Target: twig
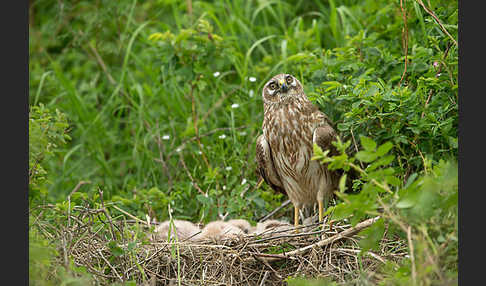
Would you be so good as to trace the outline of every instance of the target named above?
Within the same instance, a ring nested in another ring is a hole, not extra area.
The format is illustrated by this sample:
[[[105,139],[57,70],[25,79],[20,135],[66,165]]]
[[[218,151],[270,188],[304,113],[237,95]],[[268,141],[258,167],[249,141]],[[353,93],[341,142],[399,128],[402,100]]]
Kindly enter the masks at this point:
[[[91,184],[91,181],[80,181],[70,193],[68,196],[69,199],[76,191],[78,191],[81,186],[85,184]]]
[[[425,6],[422,0],[416,0],[416,2],[418,2],[430,16],[432,16],[437,23],[443,31],[452,41],[456,46],[458,45],[457,42],[449,33],[445,28],[439,19],[435,14],[435,13]]]
[[[253,188],[251,192],[252,194],[255,191],[262,185],[263,181],[264,181],[262,177],[261,176],[258,182]],[[246,193],[249,189],[249,187],[248,187],[246,188],[245,188],[243,192],[239,195],[243,198],[245,192]]]
[[[277,212],[288,205],[291,202],[290,199],[284,202],[278,207],[271,212],[262,218],[258,220],[260,221],[258,222],[263,222],[265,221],[272,216]]]
[[[335,235],[331,237],[313,244],[291,251],[286,253],[284,257],[289,257],[301,254],[315,247],[321,247],[326,246],[334,242],[342,239],[348,237],[352,236],[375,223],[380,217],[380,216],[375,217],[359,223],[354,227],[350,228]],[[270,258],[261,258],[267,260],[267,262],[283,259],[278,257],[273,258],[269,257]]]
[[[412,146],[416,148],[422,160],[423,161],[425,174],[428,174],[427,166],[425,158],[419,148],[418,145],[413,142],[409,140],[408,141]]]
[[[412,277],[413,283],[415,286],[417,281],[416,272],[416,268],[415,264],[414,251],[413,244],[411,236],[412,236],[411,231],[411,226],[408,226],[407,233],[407,237],[409,246],[411,265],[412,263]]]
[[[109,222],[111,232],[112,236],[112,238],[114,241],[116,237],[113,226],[112,219],[107,210],[105,207],[103,199],[103,191],[100,189],[98,189],[98,191],[100,195],[100,199],[102,204],[102,208],[101,210],[105,215],[107,218]]]
[[[187,11],[190,19],[192,20],[193,11],[192,6],[192,0],[188,0],[186,1],[187,7]]]
[[[68,226],[70,226],[71,220],[71,197],[82,185],[86,184],[90,184],[92,182],[88,181],[80,181],[70,193],[68,196],[68,216]]]
[[[66,241],[64,236],[62,236],[62,245],[63,251],[64,265],[67,271],[69,271],[69,264],[68,255],[66,247]]]
[[[423,118],[425,114],[425,109],[427,108],[429,101],[430,100],[432,95],[433,89],[430,89],[428,97],[426,100],[424,107],[424,109],[421,115],[421,118]]]
[[[122,282],[124,281],[121,276],[120,276],[116,270],[104,256],[102,253],[103,252],[99,249],[96,251],[99,253],[101,257],[108,265],[113,271],[118,278]]]
[[[136,221],[141,223],[144,224],[148,224],[147,222],[142,220],[127,212],[120,208],[115,205],[112,205],[112,207],[113,207],[119,211],[130,217]]]
[[[367,251],[364,253],[374,258],[383,263],[386,263],[385,259],[384,259],[380,256],[370,251]],[[361,251],[362,250],[355,249],[337,248],[334,250],[336,251],[351,252],[356,253],[360,253]]]
[[[107,77],[109,81],[112,85],[116,85],[117,83],[111,75],[108,70],[104,62],[94,46],[93,45],[91,42],[89,45],[89,47],[91,51],[95,56],[96,60],[101,67]]]
[[[440,74],[442,71],[442,67],[443,65],[447,67],[445,63],[448,53],[452,44],[449,43],[443,56],[444,63],[440,65],[438,70],[436,74],[436,76],[440,75]],[[433,90],[432,88],[429,92],[429,94],[424,106],[424,110],[421,115],[421,118],[423,118],[425,114],[425,109],[427,108],[432,95],[433,95]],[[453,85],[453,82],[451,78],[451,82]],[[450,75],[450,72],[449,73]]]
[[[318,231],[302,233],[297,233],[282,235],[277,236],[273,236],[266,238],[260,239],[253,242],[254,243],[259,243],[264,242],[269,240],[273,240],[283,238],[289,238],[307,236],[311,235],[320,234],[326,232],[326,230],[320,230]],[[294,230],[294,228],[290,228],[286,231]],[[307,227],[309,226],[304,226]]]
[[[181,153],[179,153],[180,157],[180,160],[183,166],[183,167],[191,181],[193,186],[202,194],[205,195],[205,193],[198,185],[192,176],[185,163],[183,159],[183,157]]]
[[[352,138],[356,153],[358,153],[359,152],[356,141],[354,135],[352,128],[350,129]],[[363,163],[360,160],[360,165],[363,170],[364,168]]]
[[[157,133],[157,141],[156,141],[159,151],[159,160],[156,160],[160,162],[168,178],[168,182],[169,190],[171,189],[172,185],[172,177],[170,173],[169,169],[163,157],[164,146],[163,145],[160,136],[158,121],[157,121],[156,125]],[[146,123],[147,125],[149,124],[147,123]]]
[[[261,286],[265,285],[264,283],[266,280],[269,274],[269,271],[266,271],[263,278],[262,279],[260,284],[258,285]]]
[[[405,232],[407,232],[408,226],[404,223],[397,219],[393,214],[388,206],[383,202],[379,196],[377,198],[378,203],[383,207],[383,208],[388,217],[389,218],[396,224]]]
[[[200,149],[202,157],[208,169],[211,169],[211,167],[208,160],[206,156],[202,145],[199,136],[198,121],[198,117],[196,109],[195,100],[194,94],[193,94],[195,86],[195,83],[191,83],[191,85],[190,92],[189,90],[192,106],[192,117],[195,133],[196,140]],[[199,75],[198,77],[196,80],[199,80]]]
[[[384,184],[382,184],[375,179],[374,178],[370,180],[373,183],[377,186],[381,188],[391,194],[393,194],[393,193],[387,185],[386,183]],[[359,168],[359,167],[352,163],[348,163],[348,165],[360,173],[363,174],[367,175],[366,171],[363,171],[365,170]]]
[[[400,86],[405,76],[407,70],[408,58],[408,29],[407,22],[406,11],[403,7],[403,2],[404,1],[400,0],[400,8],[401,8],[404,25],[404,27],[402,33],[402,40],[404,48],[405,58],[405,64],[403,73],[400,80],[398,84]]]

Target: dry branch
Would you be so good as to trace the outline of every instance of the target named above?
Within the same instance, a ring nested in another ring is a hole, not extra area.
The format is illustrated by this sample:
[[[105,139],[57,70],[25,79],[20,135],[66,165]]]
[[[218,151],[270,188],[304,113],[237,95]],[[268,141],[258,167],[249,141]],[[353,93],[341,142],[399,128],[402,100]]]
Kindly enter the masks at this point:
[[[377,217],[372,218],[357,224],[355,227],[350,228],[335,235],[329,238],[325,239],[313,244],[303,247],[287,253],[284,257],[290,257],[296,255],[300,255],[315,247],[323,247],[333,243],[344,238],[352,236],[356,234],[365,228],[370,226],[377,221],[381,217],[377,216]],[[282,259],[276,257],[274,258],[266,258],[266,260],[272,261]]]
[[[429,15],[433,17],[433,18],[440,27],[443,32],[449,37],[456,46],[458,45],[457,42],[450,34],[439,19],[432,10],[431,10],[427,7],[425,5],[422,1],[423,0],[416,0],[424,9]]]

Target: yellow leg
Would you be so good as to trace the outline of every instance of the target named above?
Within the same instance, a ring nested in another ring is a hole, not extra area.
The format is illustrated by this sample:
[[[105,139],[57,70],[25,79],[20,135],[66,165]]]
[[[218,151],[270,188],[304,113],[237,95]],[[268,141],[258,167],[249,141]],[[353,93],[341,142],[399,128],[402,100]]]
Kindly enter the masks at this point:
[[[324,204],[323,200],[319,200],[318,202],[319,206],[319,222],[322,222],[323,220],[324,208]]]
[[[296,206],[294,206],[294,226],[297,227],[299,226],[299,208]],[[299,232],[297,229],[296,232]]]

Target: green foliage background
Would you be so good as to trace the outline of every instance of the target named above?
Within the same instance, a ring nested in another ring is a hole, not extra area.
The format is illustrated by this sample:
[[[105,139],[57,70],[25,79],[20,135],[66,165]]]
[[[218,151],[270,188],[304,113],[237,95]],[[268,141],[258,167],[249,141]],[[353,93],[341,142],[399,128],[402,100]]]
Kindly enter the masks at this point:
[[[337,217],[359,219],[382,211],[375,200],[378,195],[391,210],[386,222],[398,221],[414,227],[418,252],[436,258],[433,262],[417,259],[418,263],[437,265],[419,274],[421,281],[431,284],[457,279],[457,182],[458,75],[458,47],[420,3],[432,10],[452,37],[457,42],[457,1],[376,1],[340,0],[318,1],[183,1],[165,0],[143,1],[67,1],[38,0],[30,2],[29,49],[30,114],[29,119],[29,199],[32,207],[48,203],[61,204],[80,181],[89,181],[70,198],[74,203],[95,200],[99,190],[103,190],[106,200],[141,218],[148,214],[160,221],[168,219],[168,203],[175,218],[206,222],[223,216],[256,220],[280,204],[285,198],[275,194],[264,184],[257,189],[258,177],[255,172],[254,143],[260,131],[263,112],[260,94],[262,85],[273,75],[283,72],[295,75],[304,85],[306,94],[334,121],[342,139],[344,157],[337,158],[336,167],[347,168],[353,163],[364,172],[347,192],[339,196],[338,205],[330,209]],[[399,274],[383,277],[383,283],[408,283],[411,276],[409,261],[399,266],[386,266]],[[375,180],[389,184],[391,193],[359,191],[373,185],[367,176],[377,172]],[[406,238],[406,233],[397,225],[396,235]],[[385,145],[386,152],[377,152],[376,147]],[[368,248],[377,241],[370,238]]]

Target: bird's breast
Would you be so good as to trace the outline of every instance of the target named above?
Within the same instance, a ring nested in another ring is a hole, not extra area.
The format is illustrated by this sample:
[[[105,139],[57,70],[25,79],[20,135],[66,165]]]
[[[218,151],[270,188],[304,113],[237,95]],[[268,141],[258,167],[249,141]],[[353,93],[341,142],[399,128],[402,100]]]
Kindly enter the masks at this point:
[[[305,114],[302,109],[295,105],[284,105],[266,114],[263,127],[265,136],[268,140],[273,153],[272,155],[277,164],[289,172],[293,172],[300,173],[305,172],[308,167],[313,150],[312,146],[313,128],[314,130],[313,121],[310,114]]]

